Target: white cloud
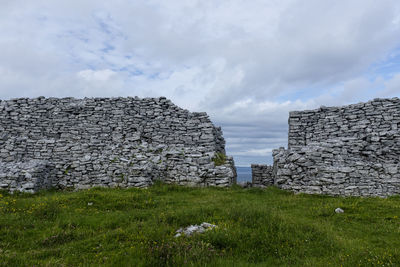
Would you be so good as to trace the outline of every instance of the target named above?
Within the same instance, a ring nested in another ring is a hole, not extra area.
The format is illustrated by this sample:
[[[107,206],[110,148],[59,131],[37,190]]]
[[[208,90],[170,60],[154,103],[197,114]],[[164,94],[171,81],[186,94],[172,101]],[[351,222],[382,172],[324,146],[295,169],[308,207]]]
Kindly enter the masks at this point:
[[[269,156],[274,148],[266,148],[264,149],[251,149],[243,151],[233,152],[232,151],[231,155],[236,156],[262,156],[266,157]]]
[[[400,95],[400,73],[397,73],[390,79],[385,82],[385,89],[383,93],[380,95],[389,96],[395,96],[399,97]]]
[[[79,71],[77,75],[87,81],[97,81],[104,82],[110,80],[110,78],[116,74],[115,72],[109,69],[100,70],[96,71],[88,69],[86,70]]]

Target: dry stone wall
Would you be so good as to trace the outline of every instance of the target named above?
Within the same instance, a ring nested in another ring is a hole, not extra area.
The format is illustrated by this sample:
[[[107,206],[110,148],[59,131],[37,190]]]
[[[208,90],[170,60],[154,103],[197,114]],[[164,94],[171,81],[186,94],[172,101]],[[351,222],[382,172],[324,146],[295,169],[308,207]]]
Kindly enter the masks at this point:
[[[375,99],[369,102],[339,107],[323,107],[313,110],[290,112],[289,119],[289,127],[288,150],[281,148],[273,151],[274,161],[274,184],[281,188],[298,192],[327,194],[332,195],[371,196],[386,196],[400,194],[400,134],[399,130],[400,116],[400,101],[397,97],[390,99]]]
[[[83,99],[65,98],[48,98],[40,97],[32,99],[23,98],[4,101],[0,101],[0,188],[12,191],[16,190],[33,192],[43,188],[64,188],[68,187],[79,188],[87,188],[95,186],[114,187],[145,187],[150,185],[156,180],[185,185],[200,186],[228,186],[236,182],[236,173],[233,160],[230,156],[224,165],[216,167],[212,159],[216,153],[225,153],[225,145],[221,129],[213,125],[206,113],[192,113],[178,107],[166,98],[87,98]]]
[[[255,187],[266,187],[274,184],[273,167],[268,165],[258,164],[253,164],[251,165],[252,173],[252,186]]]

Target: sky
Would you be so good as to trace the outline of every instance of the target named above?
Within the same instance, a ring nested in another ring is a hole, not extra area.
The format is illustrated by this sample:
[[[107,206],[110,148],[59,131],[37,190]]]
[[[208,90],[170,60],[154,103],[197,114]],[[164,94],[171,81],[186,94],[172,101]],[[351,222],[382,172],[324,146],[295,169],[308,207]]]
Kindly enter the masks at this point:
[[[193,111],[206,111],[215,125],[221,126],[225,137],[227,154],[233,156],[237,166],[248,166],[252,163],[272,163],[271,150],[282,146],[287,148],[288,112],[294,110],[314,109],[322,106],[336,106],[367,101],[376,98],[400,96],[400,1],[396,0],[218,0],[115,0],[111,1],[89,0],[0,0],[0,100],[22,97],[99,97],[128,96],[151,97],[165,96],[181,107]]]

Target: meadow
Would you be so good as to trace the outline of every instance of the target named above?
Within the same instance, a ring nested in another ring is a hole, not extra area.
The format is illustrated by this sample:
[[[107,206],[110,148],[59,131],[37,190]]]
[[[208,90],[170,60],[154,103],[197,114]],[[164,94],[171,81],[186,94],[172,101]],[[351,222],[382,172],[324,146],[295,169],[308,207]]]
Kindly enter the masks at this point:
[[[45,191],[34,194],[16,194],[0,193],[0,266],[289,266],[400,266],[400,197],[379,198],[337,197],[295,194],[272,187],[267,189],[244,189],[235,186],[231,188],[190,188],[159,183],[147,189],[111,189],[97,188],[75,192],[69,191]],[[208,222],[218,225],[216,229],[192,236],[174,237],[178,228]],[[334,213],[337,207],[343,208],[344,213]]]

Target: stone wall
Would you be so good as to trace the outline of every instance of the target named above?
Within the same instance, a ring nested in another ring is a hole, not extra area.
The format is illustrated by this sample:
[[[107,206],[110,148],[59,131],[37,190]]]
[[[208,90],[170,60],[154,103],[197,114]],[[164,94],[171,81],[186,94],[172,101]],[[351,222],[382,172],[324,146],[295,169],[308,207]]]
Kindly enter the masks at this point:
[[[362,149],[359,145],[372,146],[369,150],[374,152],[365,154],[365,150],[363,156],[380,157],[385,160],[395,160],[400,153],[400,147],[396,145],[400,138],[398,128],[400,121],[400,101],[397,97],[392,99],[377,99],[365,103],[361,103],[340,107],[322,107],[316,110],[294,111],[289,113],[289,123],[288,146],[289,149],[296,146],[303,146],[313,142],[319,142],[337,138],[349,138],[353,140],[346,149],[351,153],[358,157]],[[356,148],[350,148],[355,144]]]
[[[373,101],[340,107],[323,107],[313,110],[290,112],[289,119],[289,127],[288,150],[281,148],[274,151],[274,184],[281,188],[298,192],[327,194],[332,195],[375,196],[388,196],[400,193],[400,174],[399,170],[400,148],[400,133],[398,129],[400,121],[400,101],[397,97],[392,99],[374,99]]]
[[[251,165],[252,173],[252,186],[255,187],[264,187],[269,186],[274,184],[273,167],[268,165],[258,164],[253,164]]]
[[[34,99],[23,98],[4,101],[0,101],[0,187],[12,191],[35,191],[39,189],[52,187],[59,188],[71,187],[76,188],[87,188],[95,186],[116,187],[143,187],[151,185],[157,179],[170,183],[198,186],[228,186],[236,182],[236,175],[233,160],[230,156],[223,166],[216,166],[212,160],[216,153],[225,153],[225,145],[221,129],[214,126],[206,113],[192,113],[178,107],[165,98],[87,98],[83,99],[65,98],[60,99],[39,97]]]

